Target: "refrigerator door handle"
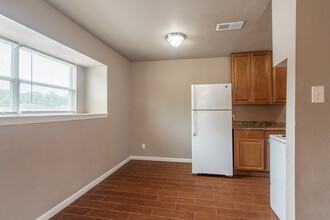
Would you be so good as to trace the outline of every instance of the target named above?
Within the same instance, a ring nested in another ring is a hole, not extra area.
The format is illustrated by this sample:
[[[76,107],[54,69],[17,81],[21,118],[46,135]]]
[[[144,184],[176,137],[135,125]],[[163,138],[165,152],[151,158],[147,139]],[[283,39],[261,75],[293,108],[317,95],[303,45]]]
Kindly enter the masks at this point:
[[[193,136],[196,136],[197,134],[197,112],[195,111],[193,111]]]

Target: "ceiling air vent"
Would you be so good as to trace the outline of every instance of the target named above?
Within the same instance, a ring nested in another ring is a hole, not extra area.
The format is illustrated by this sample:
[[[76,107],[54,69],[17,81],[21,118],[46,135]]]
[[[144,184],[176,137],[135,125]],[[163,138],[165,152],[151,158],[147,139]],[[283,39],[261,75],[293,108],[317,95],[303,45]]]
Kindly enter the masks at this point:
[[[239,21],[241,22],[235,22],[227,23],[217,24],[216,29],[216,31],[233,30],[234,29],[241,29],[244,23],[244,21]]]

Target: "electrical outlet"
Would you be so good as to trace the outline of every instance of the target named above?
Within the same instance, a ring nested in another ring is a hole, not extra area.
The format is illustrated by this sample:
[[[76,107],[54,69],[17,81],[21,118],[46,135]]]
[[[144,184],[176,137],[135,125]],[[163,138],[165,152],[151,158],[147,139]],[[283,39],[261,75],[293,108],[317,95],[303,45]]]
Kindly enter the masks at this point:
[[[144,144],[142,144],[142,149],[145,149],[146,147],[146,145]]]
[[[235,122],[236,118],[235,114],[232,114],[232,120],[234,120]]]
[[[324,86],[312,86],[312,103],[323,103],[325,102],[324,91]]]

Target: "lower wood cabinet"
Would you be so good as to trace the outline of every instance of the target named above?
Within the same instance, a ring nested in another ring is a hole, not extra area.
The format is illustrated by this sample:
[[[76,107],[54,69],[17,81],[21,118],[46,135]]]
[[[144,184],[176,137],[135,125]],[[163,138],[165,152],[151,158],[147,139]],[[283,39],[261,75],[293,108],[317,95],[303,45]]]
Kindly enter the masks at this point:
[[[269,176],[269,136],[279,134],[285,134],[285,131],[264,131],[260,130],[256,131],[244,130],[235,130],[234,137],[234,174],[237,175],[263,176]]]
[[[264,140],[262,139],[248,139],[238,138],[240,139],[236,139],[235,148],[235,153],[236,151],[235,158],[235,169],[240,170],[261,171],[265,170],[264,155]]]

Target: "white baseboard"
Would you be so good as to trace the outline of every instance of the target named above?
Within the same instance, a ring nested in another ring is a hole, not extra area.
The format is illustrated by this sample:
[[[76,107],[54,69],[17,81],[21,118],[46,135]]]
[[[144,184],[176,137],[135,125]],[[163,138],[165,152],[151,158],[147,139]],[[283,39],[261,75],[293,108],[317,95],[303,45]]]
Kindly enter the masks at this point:
[[[108,171],[104,174],[93,181],[63,201],[51,209],[41,216],[36,219],[37,220],[47,220],[56,214],[64,208],[91,189],[117,170],[129,161],[131,160],[131,157],[129,157],[124,160]]]
[[[161,157],[157,157],[141,156],[131,156],[131,159],[134,160],[140,160],[157,161],[174,162],[178,162],[191,163],[192,161],[191,159],[187,158],[177,158]]]

